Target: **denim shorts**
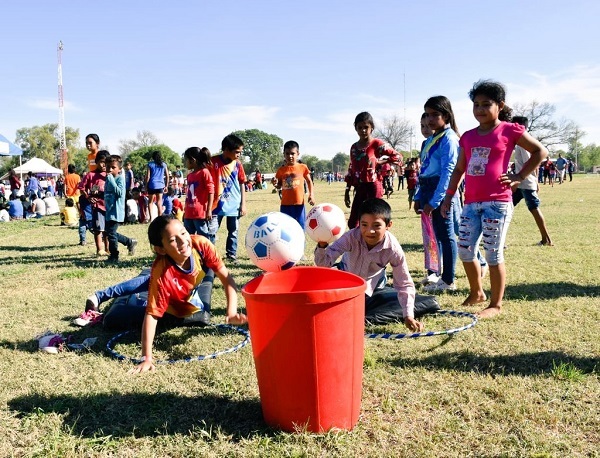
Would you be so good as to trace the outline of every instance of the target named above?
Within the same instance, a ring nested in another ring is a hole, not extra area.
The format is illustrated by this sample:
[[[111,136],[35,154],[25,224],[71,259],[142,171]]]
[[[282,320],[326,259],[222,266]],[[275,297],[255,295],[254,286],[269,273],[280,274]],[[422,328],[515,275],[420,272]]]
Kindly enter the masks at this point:
[[[483,247],[486,260],[489,265],[494,266],[504,262],[504,256],[503,252],[507,233],[514,209],[512,202],[492,201],[488,202],[476,202],[465,205],[462,212],[459,230],[458,249],[458,254],[461,261],[470,262],[475,261],[480,240],[483,239]]]
[[[96,234],[101,233],[105,231],[105,211],[96,208],[92,208],[92,222],[93,232]]]
[[[523,199],[525,200],[527,208],[531,211],[536,209],[540,207],[540,202],[538,194],[536,190],[523,189],[517,188],[513,194],[513,205],[515,206]]]

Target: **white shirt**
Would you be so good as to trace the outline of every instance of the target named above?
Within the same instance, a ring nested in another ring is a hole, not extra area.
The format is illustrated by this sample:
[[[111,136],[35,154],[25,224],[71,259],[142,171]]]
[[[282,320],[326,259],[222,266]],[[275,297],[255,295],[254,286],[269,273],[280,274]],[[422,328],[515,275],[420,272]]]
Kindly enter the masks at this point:
[[[46,215],[50,215],[59,214],[60,210],[59,205],[55,197],[51,196],[49,197],[45,197],[43,200],[46,206]]]
[[[41,216],[45,216],[46,214],[46,206],[45,202],[41,199],[40,198],[36,198],[32,203],[32,209],[34,205],[35,207],[35,213]]]
[[[519,173],[522,169],[524,164],[528,161],[530,157],[530,153],[523,148],[517,145],[514,150],[515,173]],[[537,175],[538,171],[536,167],[536,170],[529,175],[522,181],[518,187],[519,189],[532,190],[538,190],[538,179]]]

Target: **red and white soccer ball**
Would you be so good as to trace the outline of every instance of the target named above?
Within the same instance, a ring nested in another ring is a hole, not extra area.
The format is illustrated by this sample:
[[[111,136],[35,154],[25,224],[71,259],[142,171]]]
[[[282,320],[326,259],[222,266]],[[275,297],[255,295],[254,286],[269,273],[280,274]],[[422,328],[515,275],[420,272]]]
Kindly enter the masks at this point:
[[[345,230],[346,226],[346,222],[344,212],[336,205],[328,203],[323,203],[313,207],[309,212],[306,219],[305,230],[309,237],[316,242],[320,242],[331,243],[341,237]]]
[[[245,242],[248,255],[251,261],[260,269],[270,272],[282,271],[292,267],[304,256],[305,240],[304,233],[299,223],[293,218],[280,212],[272,212],[260,216],[251,223],[246,234]]]

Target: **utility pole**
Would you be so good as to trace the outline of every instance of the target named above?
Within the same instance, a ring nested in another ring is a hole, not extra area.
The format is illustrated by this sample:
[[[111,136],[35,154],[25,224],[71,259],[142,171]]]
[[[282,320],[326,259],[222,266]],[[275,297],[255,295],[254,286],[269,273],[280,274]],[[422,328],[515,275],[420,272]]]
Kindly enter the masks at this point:
[[[63,83],[62,80],[62,55],[63,45],[62,41],[59,41],[57,50],[58,64],[58,94],[59,116],[59,135],[60,163],[60,167],[65,175],[67,174],[68,158],[66,142],[65,124],[64,115]]]

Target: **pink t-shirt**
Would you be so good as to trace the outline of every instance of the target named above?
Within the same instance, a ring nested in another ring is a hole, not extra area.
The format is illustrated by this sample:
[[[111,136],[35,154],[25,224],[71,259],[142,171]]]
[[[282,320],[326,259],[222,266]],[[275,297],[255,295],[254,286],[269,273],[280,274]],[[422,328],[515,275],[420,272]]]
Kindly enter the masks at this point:
[[[459,143],[464,152],[466,159],[465,184],[465,203],[497,201],[512,202],[512,192],[510,187],[499,182],[500,175],[506,173],[512,152],[517,142],[525,130],[524,126],[513,123],[501,122],[495,129],[484,135],[478,134],[477,129],[470,130],[462,135]]]

